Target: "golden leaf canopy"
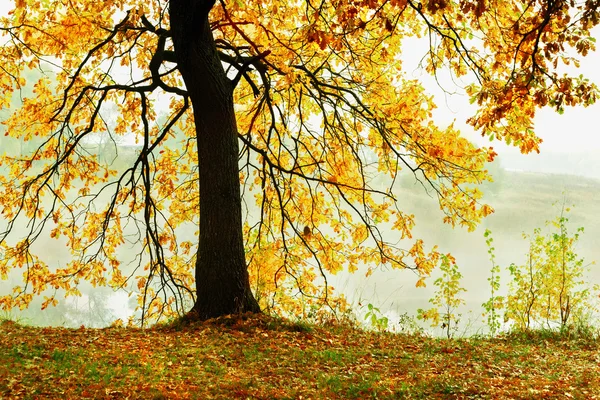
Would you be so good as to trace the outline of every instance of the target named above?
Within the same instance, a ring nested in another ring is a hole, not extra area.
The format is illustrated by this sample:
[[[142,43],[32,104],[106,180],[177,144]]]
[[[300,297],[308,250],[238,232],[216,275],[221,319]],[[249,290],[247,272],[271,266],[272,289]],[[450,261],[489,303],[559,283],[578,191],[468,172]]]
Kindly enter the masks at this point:
[[[433,118],[435,100],[404,66],[406,60],[420,59],[420,66],[434,78],[450,73],[456,80],[456,90],[465,94],[477,108],[467,121],[479,134],[513,144],[524,152],[539,151],[533,121],[537,108],[588,105],[597,100],[597,88],[584,77],[565,75],[565,66],[575,65],[596,46],[591,31],[598,22],[598,1],[409,1],[405,0],[233,1],[212,4],[209,21],[222,65],[231,79],[240,141],[240,180],[246,213],[244,231],[251,285],[262,307],[293,313],[305,312],[307,304],[322,301],[332,292],[326,277],[342,270],[372,269],[382,265],[414,269],[424,277],[440,262],[440,253],[412,235],[415,217],[402,209],[406,180],[416,180],[437,197],[444,223],[472,228],[493,209],[480,201],[483,195],[476,185],[490,179],[484,165],[496,156],[493,147],[476,147],[453,126],[439,126]],[[194,120],[177,64],[168,55],[171,49],[168,1],[17,0],[8,15],[0,19],[0,100],[6,143],[15,138],[27,152],[0,155],[0,201],[2,216],[0,275],[5,278],[22,269],[24,283],[0,299],[2,308],[26,307],[34,296],[61,289],[73,295],[80,281],[139,290],[147,314],[155,316],[175,311],[193,285],[194,233],[198,224],[197,154],[194,145]],[[71,259],[61,265],[48,265],[30,245],[43,234],[65,242]],[[423,45],[420,54],[407,53],[404,42],[417,37]],[[15,226],[26,226],[25,238],[15,236]],[[167,274],[173,285],[151,278]],[[126,260],[133,245],[137,256]],[[45,304],[55,304],[54,295],[49,295]],[[132,155],[124,150],[137,143]]]

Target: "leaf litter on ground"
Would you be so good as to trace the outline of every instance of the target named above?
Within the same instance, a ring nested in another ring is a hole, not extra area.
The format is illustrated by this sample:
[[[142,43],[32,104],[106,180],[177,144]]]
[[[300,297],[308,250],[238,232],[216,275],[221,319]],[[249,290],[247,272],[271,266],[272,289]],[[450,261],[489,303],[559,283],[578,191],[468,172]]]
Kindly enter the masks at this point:
[[[508,336],[497,338],[441,339],[385,332],[379,333],[339,324],[315,325],[284,320],[264,315],[236,315],[203,322],[139,329],[132,328],[78,329],[33,327],[7,321],[0,323],[0,398],[23,399],[314,399],[420,398],[435,399],[457,398],[524,399],[559,398],[600,399],[600,355],[598,343],[594,340]]]

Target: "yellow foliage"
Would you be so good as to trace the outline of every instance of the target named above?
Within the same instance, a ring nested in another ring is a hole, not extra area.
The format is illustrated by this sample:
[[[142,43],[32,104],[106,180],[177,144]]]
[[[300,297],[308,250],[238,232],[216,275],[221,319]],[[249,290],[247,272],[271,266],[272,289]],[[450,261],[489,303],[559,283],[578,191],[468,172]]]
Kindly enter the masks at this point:
[[[240,143],[240,176],[245,214],[244,236],[251,286],[262,307],[286,313],[305,313],[312,306],[334,301],[326,277],[345,269],[353,272],[363,265],[369,273],[379,265],[415,269],[419,274],[418,287],[439,261],[437,249],[413,237],[414,215],[402,211],[400,179],[414,176],[435,193],[439,201],[441,222],[471,230],[494,209],[483,203],[477,184],[490,179],[484,167],[496,157],[493,147],[476,147],[453,126],[441,127],[433,120],[434,98],[403,67],[405,39],[427,37],[421,65],[435,77],[444,70],[469,82],[464,89],[477,109],[467,122],[482,135],[515,145],[523,152],[539,151],[540,140],[532,128],[536,109],[549,105],[560,112],[566,106],[593,104],[598,89],[585,78],[558,75],[562,64],[576,63],[595,47],[589,32],[598,22],[596,3],[496,2],[469,1],[441,2],[328,0],[315,9],[310,2],[250,1],[217,2],[208,16],[221,61],[236,85],[233,92]],[[9,16],[0,18],[0,94],[0,112],[23,99],[3,120],[6,135],[29,147],[29,154],[0,156],[0,210],[10,229],[0,229],[0,247],[6,251],[0,262],[0,278],[5,279],[13,268],[26,268],[22,278],[27,287],[0,298],[0,308],[23,307],[47,288],[62,288],[67,295],[76,295],[79,280],[144,292],[140,298],[150,319],[178,311],[178,292],[188,302],[193,285],[199,209],[198,166],[194,119],[182,79],[172,60],[161,60],[159,85],[151,68],[159,42],[167,36],[165,53],[172,50],[167,2],[130,0],[108,1],[77,0],[68,2],[17,0]],[[30,250],[31,243],[42,234],[66,242],[72,259],[64,268],[44,265]],[[11,229],[27,220],[31,222],[28,238],[18,243],[10,235]],[[128,160],[121,142],[132,140],[140,146]],[[407,246],[392,244],[382,234],[391,229]],[[127,265],[119,259],[134,252],[137,256]],[[43,306],[57,301],[49,296]]]

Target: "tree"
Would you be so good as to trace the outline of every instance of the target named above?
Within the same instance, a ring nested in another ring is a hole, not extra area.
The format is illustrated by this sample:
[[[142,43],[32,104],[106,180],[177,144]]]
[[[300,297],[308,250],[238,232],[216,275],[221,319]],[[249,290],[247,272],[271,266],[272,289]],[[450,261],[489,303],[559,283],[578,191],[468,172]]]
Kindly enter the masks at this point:
[[[578,228],[575,233],[569,235],[567,215],[570,211],[563,200],[559,215],[553,220],[546,223],[554,231],[543,235],[540,228],[535,228],[532,236],[523,234],[524,239],[530,239],[530,249],[527,255],[528,260],[526,265],[511,264],[509,268],[513,280],[508,297],[506,318],[513,320],[519,329],[529,329],[533,326],[551,328],[554,323],[564,331],[574,319],[585,319],[585,314],[591,310],[588,300],[590,290],[585,287],[584,275],[587,271],[589,265],[584,265],[584,259],[576,255],[575,248],[580,236],[584,231],[583,227]]]
[[[144,317],[151,318],[178,311],[191,299],[195,316],[202,319],[230,313],[276,307],[283,312],[296,312],[307,302],[319,303],[331,299],[327,276],[344,268],[354,272],[360,265],[411,268],[425,278],[441,257],[435,248],[426,251],[422,239],[412,238],[413,216],[399,209],[396,183],[402,174],[410,173],[438,198],[445,223],[473,228],[492,208],[479,202],[482,196],[476,185],[490,178],[483,167],[496,156],[492,147],[475,147],[452,126],[441,128],[432,121],[433,100],[418,82],[408,78],[402,68],[402,41],[410,37],[427,38],[429,43],[420,65],[435,77],[447,69],[478,109],[468,122],[483,135],[517,145],[523,152],[537,151],[540,140],[531,129],[536,108],[593,104],[598,89],[584,78],[558,74],[562,65],[575,64],[595,46],[589,32],[598,22],[598,2],[534,1],[519,2],[378,0],[374,1],[229,2],[209,0],[93,1],[16,0],[14,8],[0,23],[3,34],[0,107],[7,107],[11,96],[27,85],[24,69],[38,69],[44,74],[34,85],[34,93],[5,122],[8,135],[27,141],[35,136],[45,141],[27,157],[3,156],[0,199],[6,227],[0,237],[5,256],[0,265],[3,279],[15,268],[24,268],[24,284],[0,299],[3,308],[26,307],[32,297],[50,289],[76,295],[79,280],[122,288],[136,280]],[[134,135],[141,146],[135,162],[120,171],[81,148],[89,134]],[[44,233],[65,239],[74,258],[64,267],[48,266],[33,253],[31,245]],[[125,265],[117,248],[140,242],[130,266]],[[379,174],[387,176],[386,187],[374,187],[373,180]],[[188,229],[198,229],[197,240],[180,239]],[[392,228],[403,241],[389,241],[383,234]],[[118,109],[119,118],[104,119],[104,109]],[[168,108],[169,120],[160,126],[156,116]],[[174,128],[187,134],[183,141],[173,141]],[[56,303],[55,295],[49,295],[46,304]],[[255,200],[257,213],[248,213]],[[300,304],[291,300],[302,294]]]
[[[487,228],[484,233],[485,240],[491,264],[490,275],[487,279],[490,285],[491,296],[487,301],[482,304],[485,311],[483,316],[487,316],[487,324],[490,329],[490,334],[493,338],[501,327],[499,310],[504,307],[504,296],[499,296],[498,293],[500,290],[500,279],[501,273],[500,266],[496,264],[495,249],[493,242],[492,232]]]
[[[433,296],[428,301],[434,306],[428,310],[418,309],[417,318],[426,321],[430,321],[431,327],[440,327],[448,339],[452,338],[458,329],[458,325],[462,314],[458,313],[458,308],[466,303],[459,293],[467,291],[461,285],[462,274],[459,271],[459,267],[456,263],[455,259],[450,255],[442,255],[440,269],[443,275],[435,280],[433,285],[438,287]]]

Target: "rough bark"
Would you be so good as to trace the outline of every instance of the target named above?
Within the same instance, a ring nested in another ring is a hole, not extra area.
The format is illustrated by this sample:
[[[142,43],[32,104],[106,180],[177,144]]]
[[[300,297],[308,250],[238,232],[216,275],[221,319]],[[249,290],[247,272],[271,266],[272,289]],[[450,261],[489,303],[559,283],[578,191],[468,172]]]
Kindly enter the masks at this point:
[[[170,18],[175,57],[191,101],[195,120],[198,156],[200,200],[199,244],[195,272],[197,300],[192,310],[194,317],[205,319],[241,312],[260,312],[260,308],[251,291],[244,252],[238,159],[239,151],[231,82],[226,75],[217,54],[214,39],[208,23],[208,14],[215,2],[208,0],[170,0]]]

